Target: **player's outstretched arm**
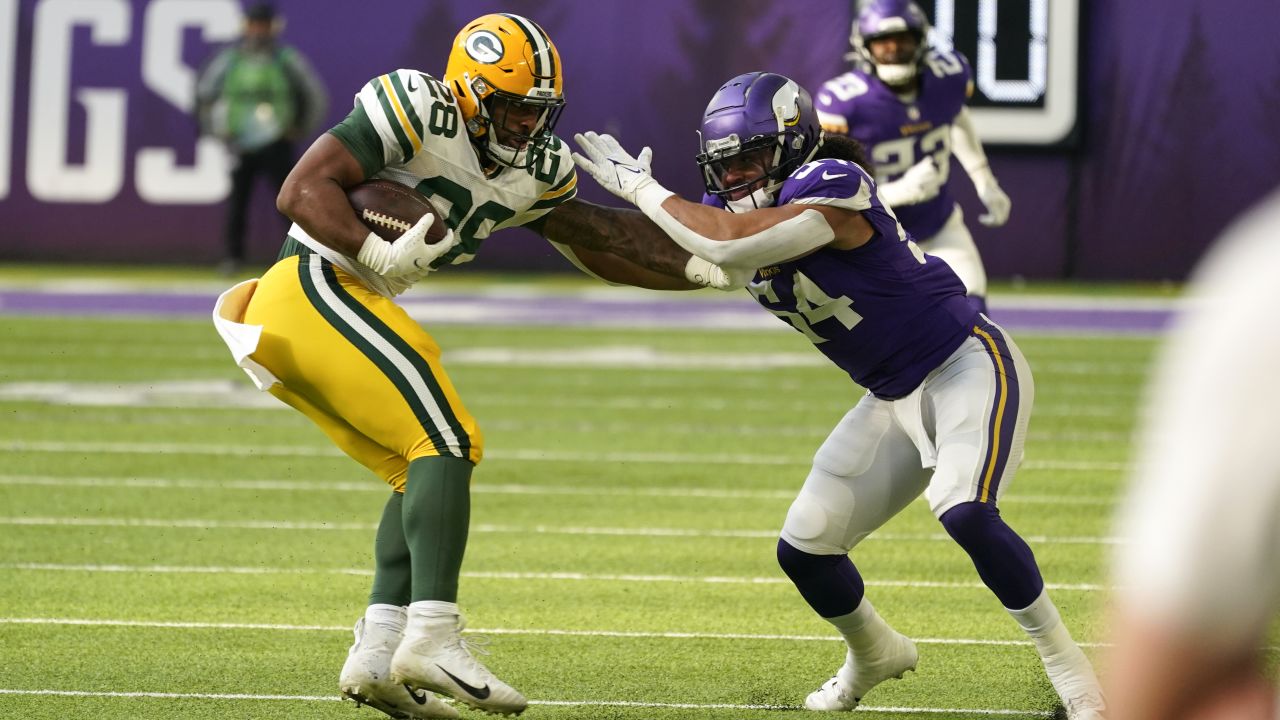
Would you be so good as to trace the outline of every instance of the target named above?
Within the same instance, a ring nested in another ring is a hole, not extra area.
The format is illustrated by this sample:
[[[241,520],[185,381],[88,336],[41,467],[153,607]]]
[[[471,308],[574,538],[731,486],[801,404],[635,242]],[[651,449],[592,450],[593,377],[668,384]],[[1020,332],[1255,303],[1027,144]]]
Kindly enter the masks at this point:
[[[733,273],[746,271],[800,257],[827,245],[850,249],[864,244],[873,235],[870,226],[859,213],[837,208],[798,204],[767,208],[745,213],[733,213],[682,199],[659,184],[651,175],[649,164],[651,153],[646,147],[636,156],[630,156],[612,136],[589,133],[574,136],[585,154],[573,153],[575,162],[607,190],[635,205],[685,250]]]
[[[652,221],[638,210],[606,207],[575,198],[558,206],[531,228],[552,242],[581,268],[607,282],[661,290],[685,290],[709,287],[725,290],[741,287],[743,283],[733,284],[720,269],[680,248]]]

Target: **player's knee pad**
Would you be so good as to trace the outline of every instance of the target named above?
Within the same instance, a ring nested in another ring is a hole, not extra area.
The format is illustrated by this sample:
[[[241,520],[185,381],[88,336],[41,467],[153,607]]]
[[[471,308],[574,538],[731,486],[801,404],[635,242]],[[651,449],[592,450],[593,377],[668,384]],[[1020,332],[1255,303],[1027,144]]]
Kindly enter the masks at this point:
[[[945,529],[955,542],[967,550],[979,545],[1003,524],[997,508],[993,504],[971,501],[958,504],[948,510],[941,516],[940,521]]]
[[[841,547],[845,530],[843,521],[832,517],[832,510],[822,497],[806,489],[802,490],[789,509],[781,534],[782,538],[796,548],[812,555],[832,555],[848,553],[849,548]]]

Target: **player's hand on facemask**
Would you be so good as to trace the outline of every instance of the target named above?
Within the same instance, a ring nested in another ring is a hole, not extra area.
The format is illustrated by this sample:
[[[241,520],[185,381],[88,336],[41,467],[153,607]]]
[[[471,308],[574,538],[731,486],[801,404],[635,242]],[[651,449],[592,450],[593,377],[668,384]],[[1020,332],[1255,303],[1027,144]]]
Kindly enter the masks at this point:
[[[944,180],[932,156],[927,156],[910,167],[899,179],[880,186],[880,196],[892,207],[919,204],[938,195]]]
[[[449,228],[444,237],[434,243],[427,244],[426,235],[435,219],[433,214],[429,213],[421,217],[418,222],[393,242],[388,242],[371,233],[366,239],[356,259],[387,279],[411,284],[425,277],[431,270],[431,264],[454,248],[462,239]]]
[[[637,192],[647,184],[654,182],[651,171],[652,150],[646,146],[633,158],[612,136],[589,131],[584,134],[577,134],[573,137],[584,154],[572,153],[573,160],[581,169],[589,174],[605,189],[632,204],[636,204]]]
[[[977,193],[987,212],[978,218],[979,222],[988,227],[998,227],[1006,224],[1011,208],[1011,200],[999,185],[992,171],[988,167],[979,172],[971,175]]]

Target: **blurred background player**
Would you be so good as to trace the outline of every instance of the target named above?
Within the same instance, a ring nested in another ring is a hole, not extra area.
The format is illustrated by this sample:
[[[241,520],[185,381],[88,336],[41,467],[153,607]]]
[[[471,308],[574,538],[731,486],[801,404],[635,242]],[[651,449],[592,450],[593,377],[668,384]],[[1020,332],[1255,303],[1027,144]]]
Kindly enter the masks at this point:
[[[327,95],[321,81],[301,52],[278,41],[284,22],[270,3],[257,3],[247,11],[242,38],[219,52],[203,67],[197,82],[197,112],[202,133],[213,135],[225,143],[232,162],[231,178],[224,229],[224,256],[218,268],[225,274],[232,274],[245,264],[247,215],[255,180],[260,176],[267,180],[273,196],[278,193],[295,160],[294,143],[316,131],[327,110]]]
[[[524,696],[487,669],[471,654],[457,601],[459,577],[469,531],[471,473],[483,454],[483,438],[442,366],[438,344],[392,299],[436,269],[471,260],[494,230],[524,226],[552,239],[581,268],[607,281],[661,289],[692,289],[726,282],[720,270],[675,245],[641,212],[600,207],[576,199],[577,177],[569,151],[553,132],[564,103],[561,57],[541,26],[515,14],[490,14],[465,25],[454,41],[443,80],[404,68],[375,78],[361,88],[348,118],[313,143],[286,180],[277,204],[294,221],[279,260],[263,277],[238,284],[219,299],[214,320],[236,359],[257,385],[312,419],[343,451],[392,485],[375,540],[375,574],[368,604],[338,682],[342,693],[397,718],[457,717],[457,711],[429,693],[442,693],[490,713],[519,713],[527,707]],[[434,218],[428,214],[394,242],[383,241],[360,222],[347,199],[346,189],[372,177],[394,180],[431,196],[451,230],[433,245],[423,241]]]
[[[1271,720],[1277,716],[1277,687],[1263,675],[1267,629],[1280,609],[1280,457],[1275,450],[1280,388],[1274,377],[1280,365],[1280,333],[1275,331],[1274,312],[1280,301],[1274,270],[1280,262],[1280,193],[1276,193],[1232,229],[1202,263],[1192,283],[1188,307],[1165,342],[1149,392],[1146,423],[1131,491],[1119,517],[1118,535],[1129,541],[1118,550],[1115,577],[1118,594],[1106,680],[1115,720]]]
[[[819,118],[828,133],[846,134],[858,140],[867,150],[876,173],[880,195],[924,251],[944,259],[960,277],[981,311],[986,311],[987,280],[981,257],[950,189],[952,153],[960,161],[988,212],[978,218],[987,227],[1006,223],[1012,203],[996,181],[965,104],[973,89],[971,67],[960,53],[928,45],[929,23],[918,5],[907,0],[868,0],[860,9],[851,30],[853,69],[823,84],[815,100]]]
[[[710,100],[700,130],[705,195],[701,204],[683,200],[658,184],[651,174],[649,148],[632,158],[610,135],[577,135],[585,155],[574,159],[609,191],[636,205],[684,248],[733,274],[752,275],[748,288],[760,304],[799,331],[868,393],[839,423],[816,454],[810,474],[787,515],[777,550],[779,563],[811,607],[841,633],[847,644],[846,661],[837,674],[805,699],[807,709],[852,711],[875,685],[916,668],[918,654],[914,642],[890,628],[864,596],[864,582],[847,553],[922,493],[947,532],[969,555],[982,579],[1031,637],[1071,720],[1099,720],[1103,699],[1090,663],[1071,637],[1048,594],[1030,547],[1001,518],[996,504],[1020,462],[1035,389],[1030,370],[1010,336],[976,310],[949,265],[920,251],[881,200],[871,176],[860,166],[858,144],[839,136],[826,143],[808,92],[784,76],[756,71],[730,79]]]

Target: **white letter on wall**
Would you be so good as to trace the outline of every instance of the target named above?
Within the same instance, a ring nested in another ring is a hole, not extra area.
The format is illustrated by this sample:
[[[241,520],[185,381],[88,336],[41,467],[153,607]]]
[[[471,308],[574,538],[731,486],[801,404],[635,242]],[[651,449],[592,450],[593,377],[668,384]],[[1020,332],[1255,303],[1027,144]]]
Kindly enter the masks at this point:
[[[115,197],[122,186],[124,170],[126,92],[119,89],[84,89],[76,92],[76,100],[84,106],[86,116],[85,164],[78,166],[67,164],[67,156],[73,28],[77,25],[90,25],[92,42],[101,45],[123,45],[129,37],[130,6],[128,0],[43,0],[35,10],[29,114],[27,184],[34,198],[52,202],[105,202]]]
[[[16,66],[16,55],[18,20],[18,0],[0,0],[0,199],[6,198],[9,194],[12,163],[13,110],[15,106],[14,85]]]
[[[142,74],[147,87],[178,109],[189,114],[195,111],[196,72],[182,63],[182,41],[184,26],[202,27],[202,39],[215,44],[238,36],[241,26],[241,10],[237,0],[192,3],[188,0],[155,0],[148,6],[144,22]],[[178,167],[175,151],[171,148],[147,147],[138,152],[135,180],[139,197],[151,203],[210,203],[222,200],[229,190],[229,159],[221,142],[212,137],[202,137],[197,141],[194,166]]]

